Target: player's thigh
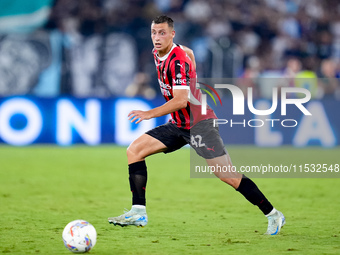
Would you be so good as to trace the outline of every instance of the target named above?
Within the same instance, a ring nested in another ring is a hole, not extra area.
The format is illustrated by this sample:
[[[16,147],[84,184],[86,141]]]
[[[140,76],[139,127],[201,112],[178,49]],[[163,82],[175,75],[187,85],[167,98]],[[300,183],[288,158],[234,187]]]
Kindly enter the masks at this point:
[[[138,138],[131,143],[127,150],[128,159],[128,163],[130,164],[139,161],[143,160],[148,156],[165,151],[168,148],[162,142],[155,138],[147,134],[143,134]]]
[[[208,119],[198,122],[190,131],[190,137],[188,138],[191,146],[196,152],[200,156],[206,159],[210,159],[222,156],[227,154],[223,141],[219,133],[218,128],[213,126],[213,119]]]
[[[188,143],[186,137],[190,131],[179,128],[176,124],[169,122],[151,130],[146,133],[147,134],[153,137],[163,143],[167,148],[164,152],[165,153],[170,153],[179,149]]]

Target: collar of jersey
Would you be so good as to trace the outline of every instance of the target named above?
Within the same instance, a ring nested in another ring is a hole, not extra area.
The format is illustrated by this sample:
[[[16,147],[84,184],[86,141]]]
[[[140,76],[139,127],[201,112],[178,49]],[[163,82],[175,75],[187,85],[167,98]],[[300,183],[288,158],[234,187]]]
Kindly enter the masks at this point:
[[[164,61],[166,58],[167,60],[167,58],[172,51],[176,46],[177,46],[174,42],[173,45],[169,52],[165,55],[163,57],[159,57],[157,52],[157,57],[160,61]]]

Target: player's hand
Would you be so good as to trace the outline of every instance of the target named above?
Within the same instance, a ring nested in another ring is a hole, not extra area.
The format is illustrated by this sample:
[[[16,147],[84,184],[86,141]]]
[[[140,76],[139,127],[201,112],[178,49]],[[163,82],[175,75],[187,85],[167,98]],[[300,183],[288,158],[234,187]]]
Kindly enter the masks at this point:
[[[137,124],[144,120],[147,120],[151,118],[151,117],[148,111],[135,110],[131,111],[128,115],[128,119],[131,120],[131,123],[135,122]]]

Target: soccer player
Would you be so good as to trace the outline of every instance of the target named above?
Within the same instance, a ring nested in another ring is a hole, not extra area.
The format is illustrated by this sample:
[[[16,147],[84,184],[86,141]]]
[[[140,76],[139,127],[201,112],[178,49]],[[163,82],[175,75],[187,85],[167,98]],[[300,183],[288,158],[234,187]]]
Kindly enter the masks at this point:
[[[207,107],[206,114],[201,114],[201,92],[196,87],[196,80],[195,61],[193,52],[189,48],[173,43],[175,35],[173,20],[169,17],[163,15],[155,18],[151,25],[151,36],[154,47],[153,52],[161,92],[166,100],[164,104],[148,111],[134,110],[130,112],[128,117],[132,122],[139,123],[144,120],[171,114],[172,120],[145,133],[131,143],[127,150],[130,188],[132,192],[132,206],[131,210],[117,217],[108,218],[109,223],[122,226],[132,225],[139,226],[145,226],[148,221],[146,210],[145,192],[147,180],[147,170],[145,158],[151,155],[162,152],[167,153],[172,152],[189,143],[197,154],[205,158],[209,166],[231,166],[232,164],[218,131],[218,127],[214,127],[213,122],[217,117],[211,108]],[[276,235],[285,223],[285,219],[282,213],[274,208],[252,180],[237,172],[224,174],[215,171],[215,175],[241,193],[247,200],[258,207],[268,219],[267,235]]]

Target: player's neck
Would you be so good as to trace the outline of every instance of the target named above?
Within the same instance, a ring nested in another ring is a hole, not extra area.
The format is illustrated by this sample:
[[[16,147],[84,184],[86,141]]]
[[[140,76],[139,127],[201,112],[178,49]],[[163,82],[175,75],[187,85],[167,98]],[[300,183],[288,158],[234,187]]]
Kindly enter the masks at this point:
[[[167,48],[162,51],[159,51],[157,52],[159,57],[163,57],[170,52],[173,46],[173,42],[171,43],[167,46]]]

